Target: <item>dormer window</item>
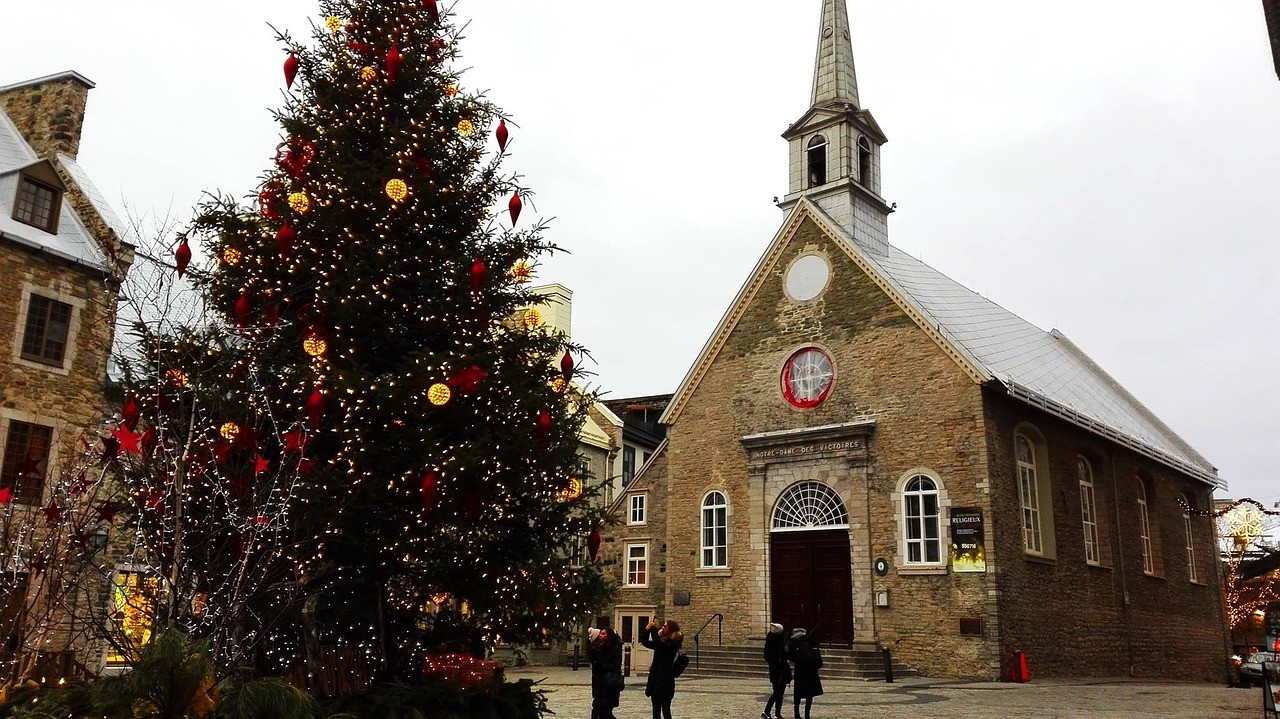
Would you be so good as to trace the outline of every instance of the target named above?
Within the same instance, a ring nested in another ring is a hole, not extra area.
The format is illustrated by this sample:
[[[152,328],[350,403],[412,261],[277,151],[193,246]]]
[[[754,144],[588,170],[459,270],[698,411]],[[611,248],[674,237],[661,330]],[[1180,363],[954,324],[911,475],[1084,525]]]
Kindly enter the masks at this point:
[[[809,140],[807,152],[808,176],[808,187],[816,187],[827,183],[827,142],[823,136],[818,135]]]
[[[61,192],[56,188],[25,175],[20,178],[13,218],[19,221],[50,233],[57,233],[57,222],[60,206]]]
[[[860,184],[868,188],[872,188],[872,152],[870,144],[866,137],[864,136],[859,138],[858,143],[858,176]]]

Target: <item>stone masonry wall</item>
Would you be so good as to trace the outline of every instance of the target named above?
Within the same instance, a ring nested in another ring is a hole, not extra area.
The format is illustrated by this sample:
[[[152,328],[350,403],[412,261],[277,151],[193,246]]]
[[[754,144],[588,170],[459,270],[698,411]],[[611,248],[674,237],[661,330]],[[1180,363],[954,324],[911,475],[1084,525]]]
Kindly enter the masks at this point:
[[[1206,681],[1224,680],[1227,643],[1213,523],[1208,517],[1192,518],[1199,582],[1189,578],[1183,516],[1176,499],[1186,493],[1201,510],[1213,506],[1207,485],[1005,396],[992,393],[987,397],[992,490],[996,521],[994,541],[1005,560],[998,576],[1002,657],[1008,658],[1016,648],[1026,652],[1033,676],[1130,676]],[[1019,497],[1014,464],[1014,431],[1028,424],[1042,435],[1047,449],[1056,557],[1049,559],[1034,558],[1024,553]],[[1079,454],[1092,464],[1102,550],[1100,566],[1085,562],[1082,513],[1076,464]],[[1139,475],[1146,481],[1155,571],[1144,573],[1137,504]]]
[[[950,505],[982,508],[990,516],[981,389],[811,221],[801,223],[670,430],[667,499],[667,599],[675,590],[691,590],[691,607],[666,607],[672,617],[693,628],[715,612],[725,612],[725,643],[740,645],[761,636],[770,617],[769,520],[778,495],[793,481],[808,479],[829,481],[850,511],[856,641],[879,641],[928,675],[994,677],[999,669],[993,576],[989,574],[949,574],[945,566],[931,574],[907,574],[897,566],[902,533],[893,496],[900,482],[913,470],[923,467],[940,479]],[[793,463],[771,466],[764,480],[750,477],[741,437],[763,432],[837,424],[865,418],[874,419],[866,466]],[[791,353],[813,344],[833,356],[837,378],[832,394],[814,410],[797,410],[786,403],[779,389],[780,372]],[[700,501],[713,488],[729,496],[729,570],[698,569]],[[813,301],[798,304],[784,296],[783,277],[788,264],[803,252],[820,252],[832,266],[833,277],[825,292]],[[985,636],[960,637],[959,618],[981,619]],[[894,566],[886,578],[873,577],[870,564],[875,557],[887,557]],[[872,610],[874,590],[889,589],[891,607]],[[997,563],[997,553],[989,546],[988,562]]]

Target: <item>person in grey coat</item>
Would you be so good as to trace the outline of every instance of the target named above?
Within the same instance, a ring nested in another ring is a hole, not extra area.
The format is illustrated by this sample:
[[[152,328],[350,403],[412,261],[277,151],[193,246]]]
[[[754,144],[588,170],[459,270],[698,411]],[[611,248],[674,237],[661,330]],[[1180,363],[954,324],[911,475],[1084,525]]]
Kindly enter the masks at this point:
[[[803,719],[809,719],[813,698],[824,694],[819,674],[822,663],[821,654],[814,640],[806,633],[805,629],[797,627],[792,631],[786,654],[787,658],[794,664],[794,719],[801,719],[800,708],[801,699],[805,700],[805,711]]]

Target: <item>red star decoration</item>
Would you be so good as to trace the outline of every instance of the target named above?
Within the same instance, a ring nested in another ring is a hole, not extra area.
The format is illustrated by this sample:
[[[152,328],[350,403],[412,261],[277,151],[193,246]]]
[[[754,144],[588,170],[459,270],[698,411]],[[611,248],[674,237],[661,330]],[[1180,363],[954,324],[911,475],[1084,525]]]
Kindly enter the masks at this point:
[[[101,464],[105,464],[116,459],[120,448],[120,441],[113,436],[102,437],[103,449],[101,459]]]
[[[95,508],[95,511],[101,520],[108,523],[112,523],[115,517],[119,511],[118,507],[110,503],[102,503]]]
[[[159,517],[165,516],[166,512],[164,504],[164,495],[158,492],[154,492],[148,497],[147,504],[148,508],[154,512]]]
[[[32,575],[39,575],[48,565],[48,559],[42,555],[33,559],[29,565]]]
[[[39,457],[35,456],[31,456],[16,464],[16,471],[19,478],[29,477],[34,478],[42,477],[41,466],[43,460]]]
[[[234,443],[237,448],[253,449],[258,447],[258,441],[261,435],[259,432],[251,427],[245,426],[241,430],[236,436]]]
[[[484,380],[488,376],[488,372],[474,365],[456,371],[448,380],[448,384],[461,392],[466,393],[475,392]]]
[[[51,503],[42,509],[47,521],[51,524],[54,524],[61,521],[65,515],[66,509],[55,504],[52,500]]]
[[[297,451],[301,452],[305,447],[307,440],[306,432],[302,428],[297,427],[281,435],[284,441],[283,452],[286,453]]]
[[[310,475],[314,470],[317,464],[315,461],[308,459],[301,459],[299,465],[299,474],[303,476]]]
[[[111,432],[112,436],[117,440],[119,449],[136,454],[141,454],[141,448],[139,444],[142,436],[126,427],[121,427]]]
[[[68,490],[71,495],[79,495],[84,493],[94,484],[82,473],[71,483]]]
[[[231,443],[220,440],[214,445],[214,458],[215,464],[221,465],[228,462],[228,455],[232,447]]]
[[[269,461],[260,456],[256,456],[254,462],[255,470],[255,474],[259,474],[268,470],[270,464]]]
[[[11,487],[2,487],[0,490],[0,506],[6,506],[14,499],[14,493]]]
[[[253,517],[253,523],[257,526],[265,526],[269,525],[271,520],[267,517],[260,514]]]

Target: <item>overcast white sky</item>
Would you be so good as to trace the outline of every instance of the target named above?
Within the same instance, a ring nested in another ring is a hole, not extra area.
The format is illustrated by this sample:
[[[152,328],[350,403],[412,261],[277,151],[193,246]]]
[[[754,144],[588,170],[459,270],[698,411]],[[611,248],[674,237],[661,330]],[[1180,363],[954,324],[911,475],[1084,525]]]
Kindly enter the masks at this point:
[[[1280,93],[1258,0],[1084,0],[1057,4],[1020,0],[848,0],[862,101],[891,138],[883,155],[884,197],[899,206],[890,223],[891,241],[1041,327],[1060,329],[1220,468],[1234,495],[1280,500],[1274,453],[1280,430],[1280,335],[1272,327],[1280,300]],[[593,350],[600,384],[614,396],[673,392],[782,219],[770,199],[786,192],[786,146],[778,135],[807,109],[820,0],[691,0],[681,3],[602,2],[598,0],[459,0],[457,10],[469,22],[464,85],[483,89],[514,117],[511,167],[535,189],[537,214],[555,218],[550,237],[572,252],[542,268],[538,281],[559,281],[575,290],[574,335]],[[280,103],[282,54],[267,23],[303,36],[317,8],[313,0],[186,2],[74,0],[5,2],[0,28],[0,85],[72,68],[94,80],[80,161],[118,208],[185,219],[204,188],[247,194],[272,155],[279,134],[267,111]]]

